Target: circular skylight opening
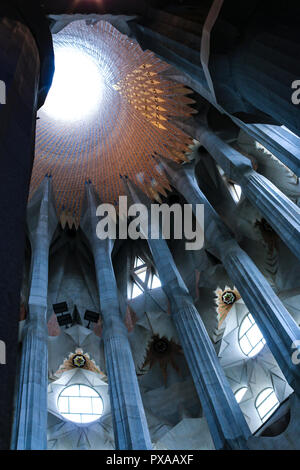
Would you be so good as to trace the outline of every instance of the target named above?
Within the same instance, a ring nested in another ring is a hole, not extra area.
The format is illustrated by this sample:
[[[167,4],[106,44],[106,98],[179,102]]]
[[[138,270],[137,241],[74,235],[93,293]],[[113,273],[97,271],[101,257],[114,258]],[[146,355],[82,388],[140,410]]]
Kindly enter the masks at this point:
[[[240,326],[239,333],[239,344],[241,349],[243,353],[249,357],[253,357],[259,353],[263,348],[266,342],[252,315],[249,312],[244,318]]]
[[[48,116],[57,120],[68,121],[74,121],[83,119],[93,114],[96,110],[102,98],[103,88],[103,78],[98,64],[91,55],[75,47],[58,45],[54,47],[55,57],[55,71],[52,84],[45,103],[42,109]]]
[[[63,389],[59,396],[57,406],[61,415],[68,420],[80,424],[93,422],[99,419],[103,413],[103,402],[99,394],[91,387],[79,384],[81,385],[72,385]]]

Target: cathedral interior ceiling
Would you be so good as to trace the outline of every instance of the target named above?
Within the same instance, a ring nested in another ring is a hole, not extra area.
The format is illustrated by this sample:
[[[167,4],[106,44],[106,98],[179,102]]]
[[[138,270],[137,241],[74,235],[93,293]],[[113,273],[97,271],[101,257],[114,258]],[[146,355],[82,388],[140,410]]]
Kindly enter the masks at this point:
[[[55,120],[41,109],[37,123],[35,158],[30,189],[30,196],[34,193],[46,174],[51,174],[53,179],[54,197],[58,213],[65,211],[78,219],[81,213],[85,182],[90,179],[96,189],[101,201],[118,205],[118,196],[125,194],[120,176],[126,176],[141,188],[152,199],[157,199],[170,188],[167,178],[159,164],[160,157],[180,163],[186,160],[186,154],[193,142],[191,138],[176,126],[175,120],[190,117],[195,111],[190,105],[195,103],[188,95],[192,92],[180,84],[170,80],[164,74],[171,67],[159,59],[151,51],[143,51],[137,43],[124,36],[110,24],[104,21],[86,25],[86,21],[77,21],[67,26],[54,36],[54,47],[72,47],[91,55],[100,67],[104,82],[102,96],[92,114],[84,118],[71,122]]]

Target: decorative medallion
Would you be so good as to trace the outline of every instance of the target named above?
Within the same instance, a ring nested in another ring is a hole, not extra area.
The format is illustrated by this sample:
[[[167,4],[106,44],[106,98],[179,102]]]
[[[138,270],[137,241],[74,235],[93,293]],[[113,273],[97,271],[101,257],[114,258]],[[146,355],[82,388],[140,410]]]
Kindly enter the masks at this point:
[[[183,355],[181,346],[176,343],[172,340],[168,340],[165,336],[161,338],[158,334],[154,334],[151,339],[148,345],[144,362],[141,368],[141,374],[146,373],[145,369],[148,365],[150,370],[154,365],[158,363],[161,369],[163,374],[165,384],[167,380],[167,368],[170,364],[179,374],[179,367],[176,362],[176,356],[179,354]]]
[[[226,286],[224,290],[218,289],[215,291],[216,295],[216,300],[218,316],[218,327],[220,328],[223,322],[226,318],[230,311],[234,303],[241,298],[239,293],[236,288],[231,289],[230,287]]]
[[[234,303],[236,299],[236,296],[234,292],[230,291],[225,291],[222,295],[222,299],[225,304],[230,305]]]
[[[72,359],[73,365],[76,367],[83,368],[85,366],[86,362],[86,358],[81,354],[76,354]]]
[[[99,368],[96,364],[94,360],[90,359],[89,353],[84,353],[82,349],[77,348],[74,353],[70,353],[68,357],[64,361],[55,374],[55,376],[58,376],[65,372],[65,371],[70,370],[75,368],[79,368],[92,371],[102,375],[104,377],[106,376],[101,372]]]
[[[169,341],[164,338],[159,338],[153,342],[153,348],[156,354],[157,353],[158,355],[162,354],[165,354],[168,350],[170,346],[169,343]]]

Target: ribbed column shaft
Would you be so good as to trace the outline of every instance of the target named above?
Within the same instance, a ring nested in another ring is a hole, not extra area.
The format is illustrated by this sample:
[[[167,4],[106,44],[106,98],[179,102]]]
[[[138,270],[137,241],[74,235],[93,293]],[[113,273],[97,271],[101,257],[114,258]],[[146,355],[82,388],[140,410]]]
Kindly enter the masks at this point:
[[[92,186],[88,184],[86,189],[88,209],[85,214],[82,224],[83,230],[86,230],[94,256],[97,280],[99,292],[101,311],[103,319],[103,336],[106,366],[108,378],[116,448],[120,450],[129,450],[152,449],[151,441],[139,387],[126,328],[121,317],[116,282],[111,257],[111,253],[113,244],[111,240],[100,240],[96,234],[96,227],[98,220],[96,216],[96,201]]]
[[[31,306],[31,313],[35,310],[34,315],[24,328],[24,332],[19,381],[20,381],[17,406],[14,427],[15,427],[14,448],[20,450],[43,450],[47,449],[47,397],[48,375],[48,333],[45,320],[46,312],[46,307],[35,307]]]
[[[237,243],[231,243],[224,247],[222,258],[224,266],[230,277],[233,281],[260,329],[270,349],[289,384],[294,389],[296,393],[300,394],[300,369],[299,365],[293,364],[291,356],[293,352],[292,345],[294,341],[300,340],[300,329],[261,273],[245,252],[239,247]]]
[[[149,238],[148,243],[165,292],[170,302],[172,315],[198,395],[204,411],[216,449],[231,448],[237,448],[246,449],[246,439],[251,434],[222,369],[202,320],[175,265],[170,251],[165,240],[161,239],[155,240]]]
[[[157,239],[151,238],[149,226],[148,231],[148,244],[164,290],[170,302],[172,315],[197,392],[205,414],[216,449],[234,448],[247,449],[246,441],[251,433],[226,378],[205,327],[185,284],[175,264],[165,239],[161,237]],[[139,203],[139,197],[129,182],[128,187],[135,202]]]
[[[205,204],[205,236],[206,242],[215,254],[221,259],[228,274],[234,283],[262,332],[273,355],[290,385],[296,392],[300,394],[300,367],[292,363],[291,356],[293,351],[292,346],[293,342],[300,339],[300,329],[264,277],[250,258],[240,247],[220,218],[201,191],[195,179],[192,166],[181,169],[176,172],[168,166],[164,165],[174,185],[192,205],[196,215],[195,204]]]
[[[23,333],[21,362],[18,389],[17,403],[15,417],[12,447],[21,450],[47,449],[47,397],[48,375],[48,342],[47,319],[48,266],[49,248],[56,222],[55,212],[51,203],[51,180],[47,176],[28,207],[29,229],[31,233],[32,258],[31,263],[31,282],[29,298],[29,313]],[[31,220],[37,220],[37,222],[31,225]]]
[[[126,329],[120,313],[116,282],[110,254],[109,244],[107,240],[94,239],[92,246],[95,262],[103,323],[103,335],[106,365],[109,382],[111,405],[113,416],[116,448],[122,450],[152,449],[151,442],[139,388],[134,364]]]
[[[242,188],[244,194],[260,212],[294,254],[300,259],[300,209],[272,183],[267,179],[253,170],[250,161],[237,151],[224,142],[211,131],[204,127],[199,126],[197,131],[199,139],[201,143],[223,169],[226,175],[238,183]]]
[[[127,450],[152,449],[151,441],[139,388],[136,376],[136,372],[128,339],[125,334],[111,335],[109,333],[105,336],[104,343],[106,364],[109,381],[111,405],[113,412],[116,448],[120,450]]]
[[[285,165],[289,168],[300,178],[300,138],[280,126],[261,124],[246,124],[237,118],[232,117],[232,119],[242,130],[256,141],[262,144],[271,153],[275,156]]]
[[[246,439],[250,434],[248,426],[245,421],[227,380],[221,367],[210,339],[200,316],[193,303],[178,311],[174,312],[172,316],[182,344],[187,362],[207,420],[216,449],[247,449]]]

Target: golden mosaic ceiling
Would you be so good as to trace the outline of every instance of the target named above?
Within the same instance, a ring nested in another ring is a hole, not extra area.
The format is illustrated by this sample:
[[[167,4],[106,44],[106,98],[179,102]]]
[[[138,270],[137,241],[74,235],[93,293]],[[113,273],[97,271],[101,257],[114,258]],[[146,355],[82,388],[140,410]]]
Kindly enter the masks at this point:
[[[151,51],[143,51],[138,44],[120,33],[110,24],[102,21],[87,25],[85,21],[78,21],[72,23],[53,37],[55,45],[74,47],[92,55],[99,65],[104,79],[104,86],[102,99],[94,115],[76,122],[62,122],[49,117],[41,108],[37,122],[35,158],[31,182],[30,195],[34,193],[46,174],[52,175],[55,202],[59,214],[63,211],[68,212],[79,218],[84,194],[84,182],[91,180],[102,201],[117,204],[118,196],[125,194],[120,175],[126,175],[146,192],[149,197],[156,199],[169,188],[167,178],[158,165],[160,156],[180,163],[186,159],[185,155],[192,143],[191,138],[174,125],[174,120],[189,116],[195,111],[189,106],[194,101],[187,96],[191,91],[179,84],[168,79],[166,72],[171,67],[158,59]]]

